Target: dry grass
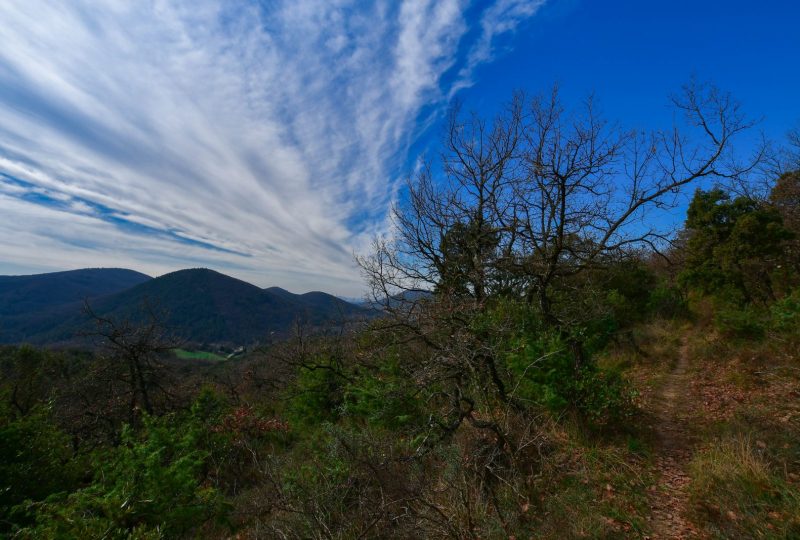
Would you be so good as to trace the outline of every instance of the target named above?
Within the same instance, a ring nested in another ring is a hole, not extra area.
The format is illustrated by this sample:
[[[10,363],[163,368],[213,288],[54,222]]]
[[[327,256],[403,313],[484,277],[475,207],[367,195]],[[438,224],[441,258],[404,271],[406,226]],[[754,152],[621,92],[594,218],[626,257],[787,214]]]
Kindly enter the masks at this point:
[[[700,492],[709,492],[714,484],[734,482],[744,480],[753,486],[766,486],[770,480],[769,466],[756,446],[750,435],[737,435],[717,442],[697,455],[692,464],[692,469],[695,480],[693,484],[695,489]]]
[[[690,466],[692,479],[690,492],[697,524],[712,538],[800,538],[800,418],[800,364],[796,355],[779,340],[729,342],[710,331],[696,329],[690,339],[690,351],[698,371],[692,385],[700,407],[693,430],[700,436],[699,448]]]
[[[569,451],[569,460],[562,461],[556,470],[549,471],[551,481],[555,481],[543,495],[538,510],[540,514],[534,529],[536,538],[549,539],[596,538],[638,538],[644,535],[647,510],[646,489],[654,481],[647,469],[645,460],[626,447],[603,444],[592,446],[572,446],[562,451]]]
[[[690,491],[698,519],[713,538],[800,538],[800,490],[786,481],[781,472],[774,469],[766,457],[764,449],[751,436],[740,434],[713,443],[706,449],[696,455],[691,465],[692,479]]]
[[[789,346],[787,340],[731,341],[723,338],[713,329],[710,306],[706,313],[701,309],[693,324],[656,322],[637,328],[638,350],[623,343],[607,352],[601,361],[607,365],[622,368],[640,391],[640,406],[646,411],[657,408],[655,399],[672,366],[670,360],[678,358],[682,339],[686,340],[690,382],[683,393],[685,436],[696,446],[688,469],[691,479],[689,486],[689,511],[696,527],[706,536],[712,538],[800,538],[800,383],[800,361],[795,348]],[[659,423],[646,415],[640,418],[657,432]]]

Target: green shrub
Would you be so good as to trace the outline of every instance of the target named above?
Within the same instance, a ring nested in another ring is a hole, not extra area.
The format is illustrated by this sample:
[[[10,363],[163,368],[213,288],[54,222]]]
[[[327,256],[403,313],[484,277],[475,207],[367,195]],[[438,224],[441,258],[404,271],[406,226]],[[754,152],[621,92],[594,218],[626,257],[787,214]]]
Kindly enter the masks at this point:
[[[576,371],[574,357],[564,338],[553,333],[542,332],[538,336],[526,335],[518,337],[506,358],[508,371],[513,375],[514,398],[542,405],[551,410],[558,411],[573,407],[591,423],[599,427],[608,426],[630,417],[634,413],[633,399],[635,394],[627,383],[618,373],[599,369],[591,362]],[[582,334],[581,339],[588,339]]]
[[[686,317],[689,312],[687,300],[680,290],[676,287],[665,284],[661,284],[653,289],[648,299],[647,308],[648,312],[656,316],[668,319],[672,319]]]
[[[583,370],[574,382],[574,402],[576,407],[593,426],[599,428],[617,426],[635,414],[634,398],[636,394],[629,384],[616,372],[588,368]]]
[[[83,472],[84,464],[74,456],[69,437],[50,422],[47,409],[37,408],[26,416],[0,424],[0,533],[16,527],[28,525],[32,522],[32,516],[22,503],[26,501],[39,502],[54,494],[67,492],[76,488]]]
[[[605,286],[609,291],[606,299],[617,325],[621,327],[626,327],[633,323],[643,320],[648,314],[648,307],[651,297],[651,292],[656,284],[656,278],[652,271],[639,261],[623,261],[611,266],[607,271],[607,282]]]
[[[792,336],[797,336],[800,332],[800,289],[797,289],[790,295],[783,298],[772,305],[770,312],[772,329],[778,332]]]
[[[349,383],[344,390],[344,398],[342,408],[343,414],[352,418],[362,418],[374,426],[395,429],[405,428],[418,422],[425,417],[420,411],[420,405],[414,388],[398,369],[397,364],[389,362],[376,373],[359,377]]]
[[[764,337],[768,323],[768,315],[762,310],[751,305],[746,305],[742,307],[730,304],[725,304],[717,308],[714,318],[715,325],[720,332],[727,337],[743,339],[759,340]]]
[[[316,425],[326,422],[334,422],[339,418],[343,397],[344,380],[332,369],[319,367],[315,369],[301,368],[293,385],[289,388],[286,415],[292,425]]]
[[[537,335],[526,333],[511,339],[507,346],[510,352],[506,356],[506,368],[513,378],[512,391],[513,398],[533,404],[543,405],[552,410],[560,410],[569,405],[570,399],[565,385],[573,374],[573,364],[568,347],[561,338],[553,333],[542,332]]]
[[[224,517],[224,507],[219,496],[213,488],[203,484],[203,474],[207,453],[198,447],[199,432],[197,424],[192,422],[177,422],[170,418],[158,420],[146,417],[142,432],[137,434],[125,426],[122,435],[122,443],[119,447],[96,454],[99,464],[93,481],[90,485],[71,494],[49,500],[38,508],[37,525],[22,534],[37,538],[88,538],[92,537],[119,538],[137,537],[142,538],[174,537],[195,530],[210,519]]]

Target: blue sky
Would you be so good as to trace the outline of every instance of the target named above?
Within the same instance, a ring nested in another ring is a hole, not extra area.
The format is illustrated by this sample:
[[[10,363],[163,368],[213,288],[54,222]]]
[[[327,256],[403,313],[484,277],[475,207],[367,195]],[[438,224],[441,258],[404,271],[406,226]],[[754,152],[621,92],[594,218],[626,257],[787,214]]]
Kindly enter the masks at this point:
[[[419,0],[360,2],[345,0],[226,0],[6,0],[0,7],[0,237],[0,273],[30,273],[81,267],[122,266],[157,275],[184,267],[208,266],[260,285],[279,285],[294,291],[317,289],[353,296],[363,289],[352,255],[365,250],[372,236],[388,231],[387,211],[419,154],[435,152],[442,114],[453,97],[462,100],[468,108],[489,114],[517,88],[538,94],[558,81],[565,101],[575,103],[593,91],[607,116],[625,125],[644,129],[668,127],[672,121],[666,97],[693,76],[732,91],[768,137],[778,140],[800,120],[800,41],[796,33],[800,3],[787,1],[486,0]]]

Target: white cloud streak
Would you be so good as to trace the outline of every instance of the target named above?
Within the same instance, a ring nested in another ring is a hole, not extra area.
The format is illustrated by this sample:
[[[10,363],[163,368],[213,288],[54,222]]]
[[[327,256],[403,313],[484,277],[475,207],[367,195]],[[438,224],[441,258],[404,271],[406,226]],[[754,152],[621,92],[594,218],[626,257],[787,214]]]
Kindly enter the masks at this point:
[[[28,268],[33,271],[91,266],[125,266],[156,274],[188,266],[210,266],[262,285],[280,285],[295,290],[322,289],[341,294],[357,294],[361,287],[351,252],[384,227],[386,211],[411,142],[418,136],[422,108],[444,105],[454,90],[468,80],[477,66],[492,60],[494,37],[510,32],[535,13],[542,1],[499,0],[482,9],[477,42],[467,43],[466,0],[415,0],[376,2],[367,7],[353,0],[288,0],[265,3],[216,0],[73,0],[66,2],[11,0],[0,5],[0,172],[22,182],[0,179],[0,268]],[[456,83],[444,88],[444,75],[455,70]]]

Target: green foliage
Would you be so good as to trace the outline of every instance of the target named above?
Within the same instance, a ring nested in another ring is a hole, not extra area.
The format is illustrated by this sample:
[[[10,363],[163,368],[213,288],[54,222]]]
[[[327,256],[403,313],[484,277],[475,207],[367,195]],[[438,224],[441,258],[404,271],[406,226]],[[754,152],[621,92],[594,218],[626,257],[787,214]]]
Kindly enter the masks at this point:
[[[6,350],[0,359],[0,372],[7,377],[4,385],[1,381],[1,385],[9,388],[9,403],[13,408],[15,414],[28,414],[37,405],[46,403],[54,392],[53,373],[59,362],[58,355],[23,344],[21,347]]]
[[[566,337],[552,330],[537,329],[537,331],[521,333],[511,341],[506,359],[507,368],[514,378],[514,397],[525,401],[542,405],[553,411],[559,411],[572,406],[592,424],[598,427],[610,426],[630,417],[634,411],[633,401],[634,393],[627,383],[618,373],[600,369],[591,362],[582,366],[577,366]],[[587,352],[592,352],[591,342],[603,342],[608,329],[598,323],[592,332],[584,329],[580,336],[584,343],[590,343]]]
[[[388,363],[381,365],[376,374],[362,375],[345,386],[342,409],[343,415],[353,418],[360,418],[377,427],[392,429],[406,428],[421,421],[424,417],[415,389],[401,372],[397,362],[386,361]]]
[[[344,381],[332,366],[321,363],[318,367],[311,368],[301,367],[294,384],[289,388],[286,415],[292,425],[315,425],[325,422],[333,422],[339,418],[343,399],[343,391]]]
[[[615,334],[627,325],[621,322],[612,314],[607,315],[588,320],[584,325],[575,327],[571,329],[570,341],[574,344],[579,344],[582,349],[584,355],[591,357],[604,349],[611,341]]]
[[[52,495],[70,491],[77,487],[84,465],[74,454],[68,435],[59,430],[49,419],[48,409],[38,406],[29,414],[12,420],[6,410],[0,422],[0,533],[10,525],[19,526],[29,523],[31,516],[22,503],[26,501],[42,501]]]
[[[134,433],[128,426],[123,430],[121,446],[95,456],[100,460],[92,484],[63,498],[48,501],[40,506],[37,518],[38,524],[25,533],[37,538],[90,537],[122,538],[132,537],[172,537],[194,530],[213,517],[224,515],[220,498],[213,488],[202,484],[203,471],[208,455],[198,444],[200,433],[199,426],[190,419],[180,421],[176,418],[153,419],[146,418],[142,432]]]
[[[759,340],[764,338],[768,331],[775,332],[791,339],[800,335],[800,290],[795,290],[790,294],[772,303],[768,308],[750,305],[743,306],[728,302],[720,301],[715,305],[714,321],[717,328],[728,337],[753,340]]]
[[[340,446],[337,442],[335,434],[342,431],[331,424],[325,424],[314,429],[307,430],[304,438],[297,443],[290,457],[298,460],[293,466],[285,467],[281,472],[282,486],[286,491],[288,495],[300,498],[310,496],[315,493],[321,495],[326,492],[335,491],[335,487],[346,481],[350,471],[350,466],[342,455]]]
[[[796,289],[789,295],[775,302],[771,307],[771,325],[773,329],[781,333],[792,336],[796,336],[800,335],[800,289]]]
[[[715,189],[707,192],[697,191],[689,209],[686,226],[691,233],[685,251],[685,266],[679,277],[683,284],[713,296],[715,305],[714,324],[726,337],[755,340],[763,339],[769,329],[781,332],[792,330],[797,301],[792,295],[780,299],[795,280],[790,250],[794,234],[784,226],[784,217],[788,216],[786,201],[778,197],[773,199],[774,206],[746,197],[733,198],[721,189]]]
[[[613,316],[619,326],[626,326],[643,319],[648,315],[651,298],[651,292],[656,284],[656,276],[642,262],[635,260],[621,262],[611,267],[607,272],[605,288],[608,290],[607,301],[612,309]]]
[[[228,409],[228,404],[222,397],[213,387],[206,385],[200,391],[191,406],[191,417],[205,427],[212,426],[220,421]]]
[[[731,303],[747,303],[769,300],[775,296],[771,275],[779,266],[784,243],[794,236],[784,228],[781,215],[776,209],[747,197],[732,198],[720,188],[706,192],[698,189],[689,207],[686,224],[690,234],[686,249],[685,266],[678,279],[685,285],[722,298]]]
[[[678,287],[668,285],[664,282],[652,288],[647,303],[647,312],[652,315],[663,318],[669,319],[684,318],[688,316],[689,312],[688,304],[687,300]]]
[[[633,400],[636,393],[618,372],[586,368],[574,380],[572,392],[574,396],[575,405],[592,426],[598,428],[621,426],[623,422],[630,419],[636,412]]]
[[[472,220],[466,223],[458,222],[448,229],[443,236],[440,247],[443,259],[439,271],[441,277],[437,287],[437,292],[454,296],[466,296],[472,294],[480,298],[487,292],[481,289],[485,285],[488,277],[486,273],[499,241],[499,235],[486,223]]]
[[[567,345],[556,332],[537,331],[522,332],[511,339],[507,346],[509,351],[505,358],[507,371],[511,373],[514,382],[513,389],[513,397],[530,403],[543,405],[552,410],[564,409],[569,403],[569,396],[565,385],[573,374],[573,363]]]
[[[800,288],[790,294],[774,302],[767,308],[750,305],[743,306],[721,301],[717,302],[714,317],[715,326],[727,337],[754,340],[759,340],[764,338],[769,330],[793,340],[800,334]]]
[[[750,305],[741,306],[731,303],[719,302],[716,308],[714,318],[715,325],[725,336],[733,338],[758,340],[763,338],[769,321],[769,313],[761,308]]]

